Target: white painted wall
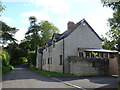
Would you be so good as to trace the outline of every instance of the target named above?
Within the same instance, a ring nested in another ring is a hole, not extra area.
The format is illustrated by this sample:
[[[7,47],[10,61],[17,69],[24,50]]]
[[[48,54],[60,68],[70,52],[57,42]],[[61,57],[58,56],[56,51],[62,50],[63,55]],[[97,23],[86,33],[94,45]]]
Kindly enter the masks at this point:
[[[77,48],[78,46],[83,47],[89,47],[98,48],[102,48],[102,42],[91,30],[87,25],[87,24],[82,24],[72,32],[69,36],[65,38],[65,58],[67,58],[69,56],[76,56],[77,54]]]
[[[51,59],[52,56],[52,64],[49,64],[47,63],[45,65],[43,65],[43,68],[45,70],[55,71],[55,72],[63,72],[63,65],[60,65],[60,55],[63,55],[63,40],[61,40],[55,43],[55,47],[53,48],[53,45],[50,46],[49,48],[51,48],[51,52],[49,53],[48,50],[46,51],[46,49],[43,51],[43,59],[45,59],[45,57],[48,63],[48,58],[50,58]],[[51,60],[50,61],[51,61]]]

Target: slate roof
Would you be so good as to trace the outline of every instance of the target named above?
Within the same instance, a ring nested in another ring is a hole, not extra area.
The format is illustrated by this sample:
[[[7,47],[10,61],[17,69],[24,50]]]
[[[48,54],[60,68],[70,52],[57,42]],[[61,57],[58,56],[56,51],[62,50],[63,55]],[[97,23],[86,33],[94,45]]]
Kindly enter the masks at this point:
[[[61,39],[62,39],[70,35],[81,23],[86,23],[88,26],[97,37],[102,41],[102,40],[99,36],[93,29],[87,22],[85,19],[82,19],[82,20],[75,24],[71,29],[67,30],[62,34]]]
[[[52,45],[52,40],[46,40],[46,42],[48,46]]]

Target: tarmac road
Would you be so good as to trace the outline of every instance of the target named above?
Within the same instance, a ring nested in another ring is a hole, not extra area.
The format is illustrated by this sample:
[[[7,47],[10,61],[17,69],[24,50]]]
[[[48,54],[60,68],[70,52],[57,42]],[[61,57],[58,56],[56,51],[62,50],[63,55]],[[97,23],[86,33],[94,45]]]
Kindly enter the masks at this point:
[[[23,65],[24,66],[19,66],[17,67],[12,71],[5,76],[3,78],[2,84],[2,88],[74,88],[70,86],[68,86],[60,82],[58,82],[56,81],[51,78],[44,76],[32,71],[31,70],[27,68]]]

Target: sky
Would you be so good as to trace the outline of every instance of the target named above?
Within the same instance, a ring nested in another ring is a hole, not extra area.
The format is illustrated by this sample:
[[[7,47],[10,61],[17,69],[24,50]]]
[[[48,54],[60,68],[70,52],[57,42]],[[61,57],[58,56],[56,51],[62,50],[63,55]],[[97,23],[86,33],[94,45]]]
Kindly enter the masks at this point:
[[[101,0],[2,0],[3,5],[6,7],[2,14],[2,18],[1,16],[0,19],[8,25],[12,27],[15,27],[20,30],[15,34],[15,38],[19,41],[23,39],[24,39],[25,33],[27,32],[29,25],[30,27],[28,18],[31,16],[35,16],[37,18],[37,22],[39,22],[42,20],[46,20],[54,24],[54,26],[58,27],[61,33],[67,30],[67,25],[68,21],[73,21],[75,24],[84,18],[90,25],[100,37],[103,35],[105,36],[105,34],[109,29],[109,27],[107,25],[108,21],[107,23],[108,18],[112,17],[112,13],[113,13],[112,9],[108,7],[103,7],[103,4],[101,4]]]

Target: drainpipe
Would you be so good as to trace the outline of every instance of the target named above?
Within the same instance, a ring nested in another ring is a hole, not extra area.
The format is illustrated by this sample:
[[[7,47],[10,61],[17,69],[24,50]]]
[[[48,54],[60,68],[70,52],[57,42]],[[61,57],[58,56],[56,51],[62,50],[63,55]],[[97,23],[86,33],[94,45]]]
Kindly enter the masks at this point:
[[[64,37],[63,40],[63,73],[65,73],[64,66],[65,62],[64,61]]]
[[[49,72],[50,70],[50,47],[48,47],[49,57]]]

